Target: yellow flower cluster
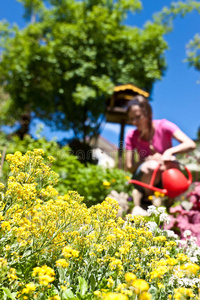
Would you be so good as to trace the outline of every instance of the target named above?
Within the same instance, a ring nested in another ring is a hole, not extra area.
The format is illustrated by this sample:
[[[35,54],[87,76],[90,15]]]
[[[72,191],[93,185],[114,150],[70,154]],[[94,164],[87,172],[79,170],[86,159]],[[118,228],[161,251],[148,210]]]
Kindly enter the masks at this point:
[[[36,290],[36,287],[34,283],[29,283],[25,285],[25,288],[23,288],[22,293],[23,294],[30,294]]]
[[[129,300],[128,296],[132,296],[135,295],[140,300],[149,300],[151,299],[151,295],[148,291],[149,289],[149,285],[146,281],[142,279],[138,279],[135,274],[129,272],[125,274],[125,279],[126,283],[120,284],[116,287],[116,291],[115,293],[111,292],[108,292],[108,293],[96,291],[94,294],[100,298],[104,300],[110,299]],[[110,283],[111,281],[111,277],[109,281]],[[111,282],[114,283],[114,281]]]
[[[79,256],[79,251],[72,249],[72,247],[68,246],[66,247],[64,247],[62,251],[62,255],[66,258],[74,257],[75,258]]]
[[[173,299],[184,299],[189,297],[198,296],[198,284],[194,287],[192,282],[199,279],[200,272],[199,263],[192,263],[183,250],[177,246],[173,238],[167,237],[161,229],[157,233],[152,233],[146,225],[145,219],[141,216],[134,216],[128,215],[125,220],[116,216],[119,208],[117,201],[108,197],[100,204],[88,208],[82,202],[83,198],[72,190],[65,195],[59,195],[54,186],[57,180],[57,175],[51,171],[50,166],[45,165],[42,158],[43,150],[34,150],[23,155],[19,152],[6,156],[12,169],[0,206],[0,238],[1,242],[0,275],[0,289],[5,284],[20,300],[25,299],[61,299],[64,293],[72,298],[76,298],[76,291],[83,293],[81,286],[91,294],[94,291],[94,299],[114,299],[125,300],[130,299],[151,300],[151,289],[156,293],[155,298],[164,300],[168,294]],[[187,287],[180,288],[178,284],[179,279],[187,281]],[[174,278],[173,285],[169,283],[171,278]]]
[[[174,290],[175,294],[174,292],[174,298],[175,300],[188,299],[194,298],[195,296],[192,291],[192,289],[181,287]]]
[[[55,274],[54,270],[49,267],[45,265],[41,267],[37,267],[33,269],[33,271],[32,276],[34,277],[38,276],[39,282],[42,285],[47,286],[47,285],[55,280]]]
[[[60,259],[56,261],[56,266],[59,267],[66,268],[70,265],[69,264],[65,259]]]

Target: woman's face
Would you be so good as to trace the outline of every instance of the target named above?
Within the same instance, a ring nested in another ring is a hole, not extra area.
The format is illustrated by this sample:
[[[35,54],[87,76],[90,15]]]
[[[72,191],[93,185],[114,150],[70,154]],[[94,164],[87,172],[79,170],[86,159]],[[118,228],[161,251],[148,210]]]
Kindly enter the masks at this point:
[[[136,126],[139,131],[143,131],[143,130],[148,128],[148,124],[149,120],[147,116],[145,116],[141,109],[141,107],[137,105],[133,105],[130,109],[128,113],[128,117],[130,122],[135,126]]]

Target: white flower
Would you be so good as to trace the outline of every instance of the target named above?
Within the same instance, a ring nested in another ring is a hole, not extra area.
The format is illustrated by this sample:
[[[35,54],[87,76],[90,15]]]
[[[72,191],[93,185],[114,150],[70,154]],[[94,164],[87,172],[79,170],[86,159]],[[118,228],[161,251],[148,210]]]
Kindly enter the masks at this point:
[[[183,234],[185,238],[186,238],[192,234],[193,233],[189,230],[185,230]]]
[[[149,221],[146,225],[151,232],[154,232],[158,227],[156,223],[157,222],[153,222]]]
[[[159,218],[161,222],[163,222],[167,224],[171,223],[170,222],[170,218],[168,214],[164,213],[163,213],[161,214],[160,214]]]
[[[197,263],[198,262],[198,258],[196,257],[190,257],[191,262],[193,263]]]
[[[157,211],[162,214],[163,213],[165,213],[166,209],[165,207],[159,207],[158,206]]]
[[[158,213],[155,206],[153,205],[149,205],[151,206],[148,206],[147,212],[150,217],[152,214],[155,214],[157,217]]]
[[[169,230],[165,230],[166,233],[168,237],[172,237],[176,239],[178,238],[178,235],[173,232],[175,231]]]
[[[197,243],[197,237],[191,236],[190,239],[190,243],[191,245],[195,245],[196,247]]]
[[[186,246],[187,245],[187,241],[185,240],[176,240],[175,242],[181,246],[182,247]]]

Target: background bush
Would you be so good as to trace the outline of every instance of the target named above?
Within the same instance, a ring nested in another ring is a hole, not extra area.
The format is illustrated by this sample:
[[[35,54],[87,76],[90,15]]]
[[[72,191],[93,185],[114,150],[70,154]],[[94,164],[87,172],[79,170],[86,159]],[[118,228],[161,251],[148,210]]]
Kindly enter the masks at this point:
[[[105,198],[112,190],[116,190],[118,192],[126,192],[130,194],[132,187],[126,183],[130,177],[130,173],[125,172],[116,168],[112,169],[106,169],[97,165],[87,164],[86,166],[79,162],[77,157],[73,155],[71,149],[67,146],[62,147],[55,141],[48,142],[45,138],[39,138],[37,141],[30,137],[32,136],[26,135],[22,141],[16,136],[8,137],[2,133],[0,135],[1,141],[0,150],[2,154],[1,165],[2,163],[1,179],[6,184],[8,173],[8,166],[4,159],[5,154],[12,153],[19,151],[23,154],[29,150],[38,149],[43,149],[46,157],[50,155],[56,158],[52,165],[52,170],[59,174],[59,181],[56,187],[61,194],[64,194],[71,190],[77,191],[81,196],[84,196],[84,202],[89,206],[102,202]]]

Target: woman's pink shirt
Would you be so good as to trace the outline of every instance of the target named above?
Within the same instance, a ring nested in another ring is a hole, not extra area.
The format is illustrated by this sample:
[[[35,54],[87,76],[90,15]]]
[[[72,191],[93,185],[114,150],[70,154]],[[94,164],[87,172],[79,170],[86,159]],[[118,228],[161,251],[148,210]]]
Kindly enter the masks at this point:
[[[151,142],[156,152],[163,154],[165,150],[172,147],[172,141],[173,133],[177,130],[179,129],[178,126],[171,122],[165,119],[161,119],[163,120],[153,120],[154,128],[155,128],[155,132]],[[142,160],[146,157],[152,154],[150,148],[150,143],[147,141],[140,139],[139,135],[139,131],[137,129],[133,130],[129,130],[127,134],[125,140],[125,146],[126,150],[133,150],[137,149],[138,155],[139,153],[140,160]]]

